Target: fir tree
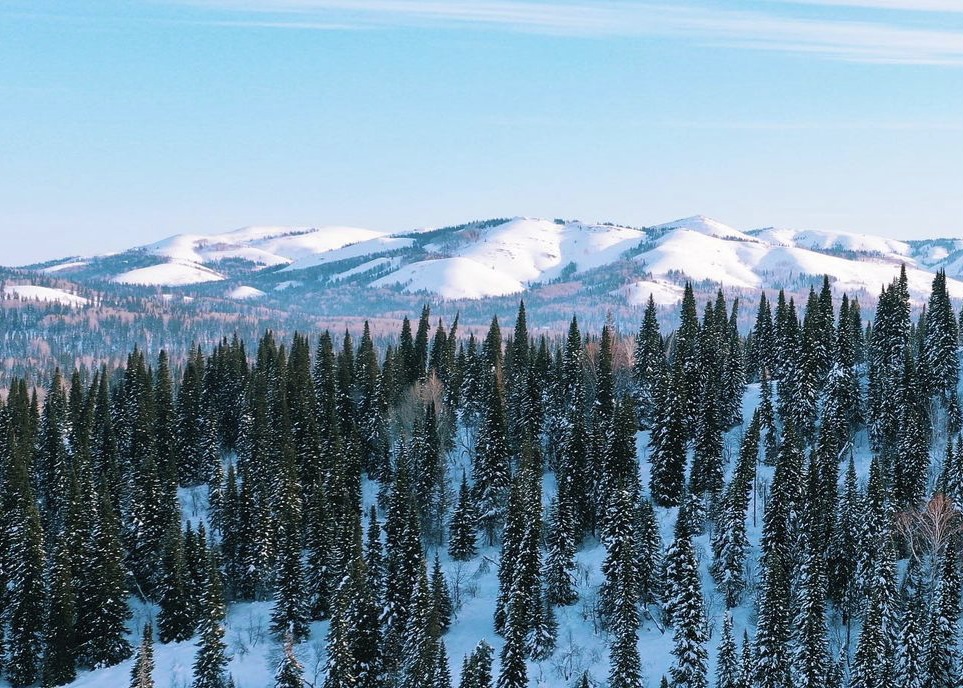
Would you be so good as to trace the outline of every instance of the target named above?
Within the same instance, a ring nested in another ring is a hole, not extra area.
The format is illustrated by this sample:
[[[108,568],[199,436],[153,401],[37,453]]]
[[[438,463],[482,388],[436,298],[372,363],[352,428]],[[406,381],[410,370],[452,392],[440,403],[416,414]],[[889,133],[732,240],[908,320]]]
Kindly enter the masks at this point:
[[[55,686],[64,685],[73,681],[76,675],[75,667],[76,661],[76,606],[71,565],[71,553],[66,542],[61,540],[54,555],[53,565],[49,575],[47,610],[44,638],[45,648],[43,670],[43,682],[45,686]]]
[[[681,503],[684,482],[686,459],[686,409],[683,396],[686,392],[681,372],[677,364],[675,372],[662,375],[657,388],[657,403],[650,436],[650,460],[652,465],[650,477],[650,492],[655,503],[662,507],[677,506]]]
[[[153,637],[151,623],[145,623],[142,635],[142,640],[136,654],[134,663],[131,674],[131,681],[130,688],[154,688],[155,684],[153,678],[154,663],[153,650]]]
[[[183,542],[179,528],[173,528],[168,534],[166,541],[163,561],[164,571],[160,586],[160,595],[158,620],[159,640],[164,643],[188,640],[194,633],[196,622],[191,610],[192,600],[188,588],[192,581],[188,581],[183,550]]]
[[[11,566],[8,588],[10,595],[5,614],[9,627],[5,641],[6,654],[4,664],[7,677],[12,686],[28,686],[40,679],[43,638],[44,604],[44,542],[40,518],[23,464],[18,460],[9,470],[10,507],[6,537],[7,559]]]
[[[733,633],[733,622],[731,613],[727,612],[724,619],[722,635],[718,651],[716,667],[716,688],[740,688],[739,659]]]
[[[198,626],[199,640],[198,649],[193,666],[193,679],[192,688],[227,688],[228,680],[225,671],[228,661],[224,639],[224,630],[223,621],[225,610],[219,571],[216,566],[213,555],[208,557],[207,578],[201,602],[200,619]]]
[[[492,688],[492,668],[494,652],[488,643],[482,640],[466,658],[463,667],[459,688]]]
[[[474,500],[478,511],[480,525],[486,533],[489,546],[494,544],[496,528],[503,521],[509,481],[509,450],[507,440],[502,389],[497,376],[493,372],[490,376],[489,393],[483,421],[479,429],[476,452],[473,465]]]
[[[451,521],[448,551],[451,558],[457,561],[466,561],[472,558],[476,552],[476,546],[478,518],[465,473],[463,471],[458,500]]]
[[[682,688],[706,688],[708,684],[706,616],[698,563],[690,535],[685,528],[679,528],[674,546],[677,553],[673,575],[673,599],[669,600],[673,609],[672,616],[674,632],[672,653],[675,658],[675,663],[671,670],[673,685]]]
[[[576,545],[574,537],[574,522],[567,499],[560,500],[557,496],[550,507],[548,547],[546,562],[545,580],[548,598],[551,603],[564,606],[573,604],[578,597],[575,587],[576,582],[574,577]]]
[[[283,653],[275,674],[275,688],[303,688],[304,684],[303,673],[303,667],[296,656],[294,650],[294,643],[292,635],[288,635],[285,639],[283,649]]]

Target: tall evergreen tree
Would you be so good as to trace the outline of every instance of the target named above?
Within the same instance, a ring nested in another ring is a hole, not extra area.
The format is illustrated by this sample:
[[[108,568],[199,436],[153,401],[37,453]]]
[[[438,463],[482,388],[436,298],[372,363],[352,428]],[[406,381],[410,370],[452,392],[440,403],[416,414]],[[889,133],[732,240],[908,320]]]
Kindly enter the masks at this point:
[[[677,537],[674,545],[677,551],[676,564],[674,568],[673,597],[671,601],[673,626],[673,655],[676,661],[671,670],[673,685],[682,688],[706,688],[708,684],[708,672],[706,643],[708,639],[706,629],[707,622],[697,559],[691,540],[691,536],[686,528],[677,528]]]
[[[457,561],[467,561],[475,555],[476,551],[477,530],[478,518],[468,483],[466,474],[463,472],[457,503],[451,519],[450,533],[448,549],[450,556]]]
[[[303,688],[304,684],[303,673],[303,667],[295,654],[293,638],[290,635],[285,638],[282,657],[278,664],[275,675],[275,688]]]
[[[155,684],[153,677],[154,664],[153,649],[153,635],[150,623],[145,623],[142,635],[142,640],[137,651],[131,674],[130,688],[154,688]]]
[[[724,618],[722,636],[719,646],[716,667],[716,688],[740,688],[740,674],[739,659],[733,633],[733,622],[731,613],[727,612]]]
[[[677,363],[673,372],[664,374],[658,384],[656,411],[650,436],[650,459],[652,466],[650,477],[650,490],[654,503],[664,507],[678,506],[681,502],[684,485],[686,458],[686,408],[684,396],[686,392],[681,370]]]
[[[225,670],[228,661],[224,639],[224,630],[223,621],[225,610],[220,575],[212,553],[208,559],[206,582],[201,602],[198,649],[193,666],[193,679],[192,688],[228,688],[228,678]]]
[[[47,686],[65,685],[73,681],[76,675],[76,635],[75,631],[76,617],[76,604],[71,565],[71,553],[68,543],[62,539],[57,546],[49,576],[44,643],[43,683]]]

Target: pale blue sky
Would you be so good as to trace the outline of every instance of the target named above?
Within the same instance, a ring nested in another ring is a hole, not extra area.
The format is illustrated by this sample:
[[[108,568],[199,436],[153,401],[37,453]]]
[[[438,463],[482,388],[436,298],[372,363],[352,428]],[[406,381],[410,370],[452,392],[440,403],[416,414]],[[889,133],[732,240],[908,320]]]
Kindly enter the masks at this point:
[[[519,214],[648,225],[702,212],[742,229],[770,225],[864,231],[899,237],[963,235],[963,0],[763,0],[642,2],[503,0],[2,0],[0,15],[0,265],[117,249],[180,232],[218,232],[249,224],[349,224],[392,230]]]

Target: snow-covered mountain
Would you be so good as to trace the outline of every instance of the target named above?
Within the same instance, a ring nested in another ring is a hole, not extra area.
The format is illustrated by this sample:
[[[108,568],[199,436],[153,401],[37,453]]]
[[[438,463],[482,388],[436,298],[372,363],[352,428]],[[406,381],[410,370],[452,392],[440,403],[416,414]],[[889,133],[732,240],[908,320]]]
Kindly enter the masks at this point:
[[[115,254],[85,258],[72,257],[26,268],[49,276],[85,284],[146,286],[168,290],[190,287],[223,298],[248,300],[285,294],[316,293],[350,285],[408,293],[424,293],[447,299],[474,299],[505,296],[567,284],[573,289],[607,294],[637,304],[651,296],[664,305],[678,301],[685,280],[738,290],[795,289],[827,274],[838,290],[875,295],[905,263],[913,298],[920,302],[927,296],[935,269],[947,269],[951,296],[963,299],[963,239],[904,241],[847,232],[769,228],[742,231],[701,215],[644,228],[520,217],[467,223],[456,227],[389,233],[355,227],[251,227],[214,235],[183,234]]]

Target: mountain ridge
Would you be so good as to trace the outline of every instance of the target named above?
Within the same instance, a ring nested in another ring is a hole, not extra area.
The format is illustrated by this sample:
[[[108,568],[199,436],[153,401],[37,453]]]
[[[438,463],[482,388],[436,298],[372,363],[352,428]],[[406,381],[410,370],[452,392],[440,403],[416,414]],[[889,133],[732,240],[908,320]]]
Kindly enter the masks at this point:
[[[336,290],[348,284],[405,293],[421,293],[448,300],[495,298],[547,289],[562,282],[637,304],[652,297],[665,306],[678,300],[685,280],[741,290],[764,290],[827,274],[838,291],[873,294],[890,281],[899,265],[905,263],[913,297],[918,303],[928,293],[934,270],[946,269],[951,297],[963,299],[963,239],[900,240],[853,232],[769,227],[740,230],[701,214],[647,227],[518,216],[469,222],[458,226],[392,232],[345,226],[252,226],[214,234],[178,234],[119,252],[89,257],[71,256],[19,268],[26,277],[33,273],[108,290],[115,286],[172,291],[196,291],[225,298],[249,300]]]

